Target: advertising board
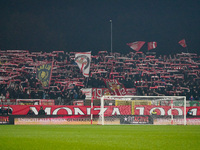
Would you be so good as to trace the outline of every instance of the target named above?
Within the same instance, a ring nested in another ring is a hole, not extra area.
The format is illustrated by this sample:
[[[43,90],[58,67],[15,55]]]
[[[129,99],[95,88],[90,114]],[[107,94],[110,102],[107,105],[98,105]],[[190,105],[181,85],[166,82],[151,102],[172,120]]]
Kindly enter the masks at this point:
[[[127,116],[123,116],[121,119],[120,117],[120,124],[153,124],[153,118],[152,120],[151,116],[140,116],[131,115]]]
[[[9,116],[0,116],[0,125],[6,124],[10,124],[10,121]]]

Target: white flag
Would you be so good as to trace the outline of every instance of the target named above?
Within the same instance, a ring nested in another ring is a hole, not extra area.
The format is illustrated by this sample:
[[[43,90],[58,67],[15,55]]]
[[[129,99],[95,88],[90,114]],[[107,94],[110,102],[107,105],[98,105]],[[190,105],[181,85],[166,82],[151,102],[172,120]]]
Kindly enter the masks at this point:
[[[89,77],[90,66],[91,58],[91,52],[79,52],[75,54],[75,61],[83,74],[85,77]]]

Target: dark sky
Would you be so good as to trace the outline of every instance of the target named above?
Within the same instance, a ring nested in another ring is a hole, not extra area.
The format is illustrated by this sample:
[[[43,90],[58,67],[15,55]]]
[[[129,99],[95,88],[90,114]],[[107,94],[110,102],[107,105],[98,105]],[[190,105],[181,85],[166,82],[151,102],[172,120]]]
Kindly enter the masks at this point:
[[[91,51],[94,55],[97,51],[104,50],[110,51],[110,36],[111,28],[110,19],[112,19],[113,31],[113,51],[117,52],[126,53],[133,51],[125,44],[136,41],[157,41],[158,45],[155,50],[162,54],[168,54],[176,52],[187,51],[179,45],[178,41],[185,38],[188,46],[188,51],[200,54],[200,0],[113,0],[0,0],[0,49],[26,49],[32,51],[51,51],[55,50],[74,51]],[[147,46],[146,44],[142,47],[141,51],[147,51]]]

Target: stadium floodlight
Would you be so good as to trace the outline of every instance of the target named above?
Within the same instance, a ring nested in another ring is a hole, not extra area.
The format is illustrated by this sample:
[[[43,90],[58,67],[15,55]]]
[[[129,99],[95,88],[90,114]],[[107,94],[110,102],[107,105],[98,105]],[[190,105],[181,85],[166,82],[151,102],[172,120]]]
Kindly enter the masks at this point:
[[[112,20],[110,20],[111,28],[111,54],[112,52]]]
[[[104,125],[107,124],[144,124],[167,125],[186,125],[186,97],[184,96],[102,96],[101,99],[100,111],[99,116],[98,124]]]

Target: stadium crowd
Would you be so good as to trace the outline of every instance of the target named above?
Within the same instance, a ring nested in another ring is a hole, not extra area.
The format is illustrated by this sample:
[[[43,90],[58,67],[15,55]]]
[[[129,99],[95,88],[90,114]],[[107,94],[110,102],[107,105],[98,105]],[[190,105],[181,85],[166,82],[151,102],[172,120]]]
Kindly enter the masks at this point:
[[[186,96],[188,100],[200,100],[200,56],[193,53],[182,53],[174,55],[163,55],[157,56],[155,52],[149,52],[145,53],[141,52],[131,52],[127,54],[116,53],[110,54],[106,51],[99,51],[97,55],[92,55],[90,67],[90,77],[88,78],[84,77],[81,72],[76,63],[74,62],[75,52],[54,51],[49,53],[43,52],[30,52],[27,50],[0,50],[0,100],[7,99],[55,99],[56,104],[69,104],[74,99],[85,99],[85,95],[82,93],[81,88],[106,88],[106,85],[103,79],[117,79],[127,88],[135,88],[137,92],[136,95],[153,96]],[[53,62],[53,67],[51,80],[49,88],[43,88],[41,83],[36,76],[36,66],[49,62]]]

